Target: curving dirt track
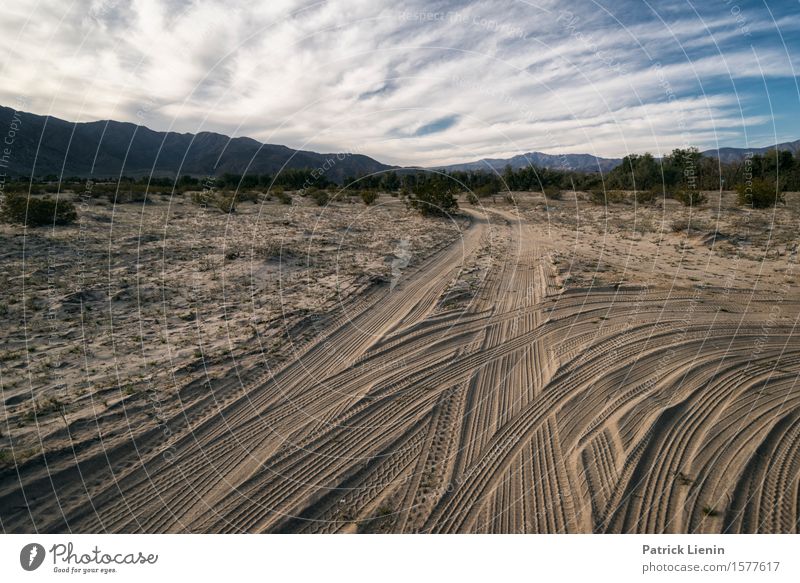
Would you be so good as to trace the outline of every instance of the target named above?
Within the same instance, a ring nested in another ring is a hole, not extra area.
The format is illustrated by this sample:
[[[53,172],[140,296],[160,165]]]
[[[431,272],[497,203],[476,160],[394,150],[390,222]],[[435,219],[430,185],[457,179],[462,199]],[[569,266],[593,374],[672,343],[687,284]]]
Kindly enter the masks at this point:
[[[70,445],[2,479],[0,514],[4,531],[85,532],[798,532],[800,495],[800,338],[795,329],[799,297],[787,293],[779,309],[790,318],[773,318],[775,297],[746,290],[684,289],[625,286],[565,289],[554,266],[551,242],[541,229],[510,211],[474,212],[460,241],[435,253],[391,288],[387,285],[346,304],[306,343],[294,345],[295,355],[281,370],[239,370],[202,397],[187,389],[180,407],[162,424],[131,428],[128,437],[105,441],[102,430],[71,437]]]

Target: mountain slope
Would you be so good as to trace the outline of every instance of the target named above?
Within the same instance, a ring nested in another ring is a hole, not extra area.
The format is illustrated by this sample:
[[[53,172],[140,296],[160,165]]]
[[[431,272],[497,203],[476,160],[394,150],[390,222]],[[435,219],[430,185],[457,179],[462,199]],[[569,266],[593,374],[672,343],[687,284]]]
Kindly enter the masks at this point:
[[[323,154],[293,149],[279,145],[263,144],[246,137],[234,138],[210,132],[196,134],[154,131],[136,124],[113,121],[74,123],[52,117],[47,117],[0,107],[0,128],[17,127],[4,170],[9,176],[43,176],[48,175],[112,177],[116,176],[179,175],[212,176],[228,172],[238,174],[275,174],[282,168],[326,168],[325,177],[340,182],[344,177],[385,170],[391,167],[366,156],[354,154]]]

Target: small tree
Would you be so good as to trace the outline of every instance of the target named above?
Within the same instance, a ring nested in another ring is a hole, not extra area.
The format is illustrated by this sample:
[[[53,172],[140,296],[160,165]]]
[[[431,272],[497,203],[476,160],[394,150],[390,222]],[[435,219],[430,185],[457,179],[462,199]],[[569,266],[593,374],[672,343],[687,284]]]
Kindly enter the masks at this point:
[[[452,189],[444,180],[438,179],[433,179],[414,186],[414,196],[410,202],[411,206],[426,216],[447,216],[454,212],[458,209],[458,204],[453,194]]]
[[[703,194],[697,191],[687,190],[680,190],[675,192],[674,198],[680,202],[685,206],[690,207],[698,206],[705,203],[707,201],[707,197]]]
[[[778,202],[785,204],[785,200],[783,192],[781,192],[776,183],[765,179],[754,179],[750,186],[744,184],[740,184],[736,186],[738,203],[743,206],[750,206],[753,208],[766,208],[773,207]]]
[[[401,182],[396,172],[395,171],[391,171],[384,176],[383,183],[385,189],[390,192],[394,192],[398,190],[401,186]]]
[[[66,200],[55,200],[48,196],[40,198],[18,193],[8,193],[3,201],[2,208],[0,214],[3,220],[10,223],[24,224],[28,226],[59,225],[64,225],[74,222],[77,217],[77,212],[73,203]]]

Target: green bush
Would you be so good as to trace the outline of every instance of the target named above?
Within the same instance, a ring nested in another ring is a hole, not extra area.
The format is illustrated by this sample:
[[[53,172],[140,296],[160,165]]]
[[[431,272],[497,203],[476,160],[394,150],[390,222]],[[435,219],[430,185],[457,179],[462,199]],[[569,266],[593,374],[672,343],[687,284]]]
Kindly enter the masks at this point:
[[[477,195],[473,192],[469,192],[468,194],[467,192],[466,198],[467,202],[472,205],[476,205],[479,203],[479,199]]]
[[[377,191],[371,190],[362,190],[360,194],[362,200],[364,204],[368,206],[372,204],[377,200],[378,196]]]
[[[77,218],[77,210],[71,201],[53,199],[49,196],[39,197],[30,196],[26,194],[8,193],[4,199],[0,213],[4,221],[11,223],[24,224],[30,226],[57,225],[64,225],[74,222]]]
[[[766,208],[773,207],[778,202],[785,203],[784,193],[780,192],[775,182],[763,179],[754,179],[749,187],[745,184],[740,184],[736,186],[738,203],[743,206],[750,206],[753,208]]]
[[[707,197],[703,194],[697,191],[683,190],[675,191],[674,198],[680,202],[685,206],[698,206],[705,203],[707,201]]]
[[[281,204],[288,205],[292,205],[292,197],[281,188],[279,192],[274,190],[271,192],[274,192],[276,197]]]

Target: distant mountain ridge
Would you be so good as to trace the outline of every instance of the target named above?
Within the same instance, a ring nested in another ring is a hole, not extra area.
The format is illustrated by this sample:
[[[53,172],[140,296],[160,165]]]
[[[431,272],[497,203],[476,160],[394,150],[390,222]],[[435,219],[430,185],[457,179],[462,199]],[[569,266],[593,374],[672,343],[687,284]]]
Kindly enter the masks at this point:
[[[741,148],[725,147],[717,149],[702,151],[703,154],[710,157],[715,157],[726,163],[744,160],[748,154],[764,154],[771,150],[786,151],[791,151],[795,156],[800,150],[800,139],[792,142],[785,142],[766,147],[750,148]]]
[[[607,158],[586,154],[567,154],[555,155],[538,152],[531,152],[507,158],[501,159],[488,158],[470,162],[437,167],[435,168],[450,171],[458,171],[481,170],[501,172],[507,165],[515,170],[533,165],[542,168],[557,170],[592,172],[607,172],[618,166],[622,162],[622,158]],[[764,154],[771,150],[787,150],[796,155],[800,152],[800,140],[792,142],[784,142],[776,145],[764,147],[744,148],[725,147],[702,151],[703,155],[717,158],[726,163],[743,160],[749,155]]]
[[[100,177],[166,175],[218,176],[226,172],[236,174],[275,174],[283,168],[323,169],[326,178],[340,182],[343,178],[394,168],[361,154],[325,154],[293,149],[280,145],[264,144],[247,137],[232,138],[212,132],[188,133],[160,132],[130,123],[114,121],[74,122],[22,112],[0,106],[0,128],[17,127],[2,170],[9,176],[44,176],[53,174],[59,176]]]
[[[507,166],[511,166],[514,170],[533,165],[537,167],[570,171],[582,171],[607,172],[620,164],[622,160],[615,158],[605,158],[587,154],[571,154],[553,155],[540,152],[531,152],[504,159],[497,159],[489,158],[476,161],[445,166],[437,168],[452,171],[465,171],[474,170],[501,171]]]

